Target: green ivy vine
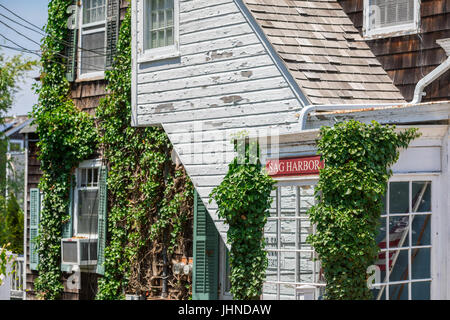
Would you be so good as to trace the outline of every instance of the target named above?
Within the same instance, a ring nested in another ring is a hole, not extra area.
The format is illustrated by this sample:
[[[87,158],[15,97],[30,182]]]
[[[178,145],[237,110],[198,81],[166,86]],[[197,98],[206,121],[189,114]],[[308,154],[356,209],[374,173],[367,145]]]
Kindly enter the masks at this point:
[[[41,71],[41,84],[36,90],[39,95],[38,103],[33,109],[32,114],[35,119],[34,122],[37,126],[40,167],[43,173],[38,187],[44,193],[43,201],[43,208],[40,218],[40,225],[38,238],[39,274],[35,281],[35,289],[40,297],[44,299],[55,299],[59,298],[63,290],[60,267],[60,244],[63,221],[67,221],[67,210],[69,202],[70,181],[73,168],[77,167],[79,162],[88,158],[96,150],[97,140],[97,132],[92,118],[86,113],[82,112],[76,108],[70,96],[70,85],[65,77],[64,54],[64,42],[68,34],[67,23],[68,16],[66,10],[71,1],[65,0],[50,0],[48,7],[48,22],[45,29],[47,36],[43,38],[42,44]]]
[[[181,165],[174,166],[171,157],[172,147],[165,132],[160,127],[136,128],[131,127],[131,13],[129,8],[121,25],[113,69],[106,72],[107,88],[109,95],[102,99],[97,110],[97,116],[101,133],[101,145],[109,166],[108,181],[108,232],[109,238],[105,252],[105,275],[99,281],[98,299],[123,299],[125,293],[140,294],[154,290],[154,274],[146,275],[155,261],[162,262],[163,251],[167,252],[169,260],[176,247],[187,253],[189,245],[185,240],[192,235],[193,205],[193,186]],[[176,298],[185,299],[189,296],[187,279],[175,279],[171,276],[169,280],[172,290],[178,290]]]
[[[231,247],[229,258],[231,270],[230,281],[233,298],[239,300],[253,300],[258,299],[262,292],[262,288],[268,263],[267,253],[265,250],[264,229],[269,213],[269,209],[272,202],[271,192],[274,188],[275,181],[266,173],[259,160],[259,147],[257,142],[244,139],[239,139],[235,146],[235,151],[242,150],[230,164],[226,175],[221,184],[212,190],[210,197],[215,200],[218,206],[218,214],[229,227],[227,234],[227,240]]]
[[[311,223],[316,224],[316,233],[308,237],[308,242],[314,246],[320,260],[326,282],[326,298],[335,300],[352,299],[371,299],[372,295],[367,286],[367,268],[374,263],[379,249],[375,240],[378,232],[379,220],[385,194],[387,182],[393,172],[389,169],[399,158],[399,148],[407,148],[410,141],[419,136],[415,128],[399,132],[394,131],[395,126],[383,126],[374,121],[370,125],[351,120],[337,124],[333,127],[321,127],[321,137],[318,143],[318,152],[326,163],[325,168],[320,170],[319,180],[316,190],[317,204],[311,208],[309,212]]]

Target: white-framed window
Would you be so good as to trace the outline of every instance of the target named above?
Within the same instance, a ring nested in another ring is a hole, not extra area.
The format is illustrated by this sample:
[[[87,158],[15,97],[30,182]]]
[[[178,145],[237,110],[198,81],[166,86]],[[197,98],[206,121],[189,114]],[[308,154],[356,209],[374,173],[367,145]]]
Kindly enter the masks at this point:
[[[79,46],[83,50],[79,50],[78,59],[78,71],[80,79],[86,78],[99,77],[104,75],[105,64],[106,60],[106,0],[82,0],[81,13],[79,17],[80,21],[79,42]]]
[[[436,279],[441,261],[436,253],[438,214],[437,210],[438,184],[437,178],[429,175],[412,174],[404,175],[394,175],[389,181],[382,213],[377,241],[380,251],[375,263],[379,276],[379,282],[374,282],[373,298],[377,300],[427,300],[439,297],[439,284]],[[263,291],[263,299],[285,300],[286,299],[315,300],[323,297],[326,285],[320,263],[314,250],[306,241],[306,237],[315,231],[315,227],[310,223],[307,211],[315,203],[314,188],[317,181],[305,180],[284,181],[279,179],[276,190],[272,193],[273,201],[265,231],[266,248],[269,260]]]
[[[177,57],[179,56],[179,0],[139,0],[138,3],[139,8],[138,13],[138,58],[139,62],[143,62],[159,60]]]
[[[92,238],[97,237],[98,229],[98,215],[99,193],[99,184],[101,161],[97,160],[89,160],[82,162],[76,170],[76,178],[74,192],[74,235]]]
[[[23,141],[21,140],[10,140],[8,146],[8,152],[11,153],[19,153],[23,152]]]
[[[315,203],[314,192],[316,181],[306,180],[308,181],[293,181],[279,182],[272,194],[273,200],[270,215],[265,227],[266,250],[268,254],[268,267],[266,273],[266,280],[263,286],[263,299],[278,300],[314,300],[322,298],[325,286],[323,276],[317,256],[313,248],[306,241],[307,236],[314,231],[314,227],[310,222],[307,212],[311,206]]]
[[[433,298],[433,292],[434,280],[436,272],[432,269],[435,243],[438,240],[433,238],[435,227],[434,223],[436,203],[436,184],[431,177],[398,177],[394,176],[388,183],[387,193],[380,223],[380,232],[377,238],[377,243],[380,248],[380,252],[377,258],[376,265],[380,271],[380,281],[373,290],[374,298],[378,300],[428,300]]]
[[[416,33],[419,31],[420,10],[420,0],[364,0],[364,22],[363,33],[366,38],[388,37]]]

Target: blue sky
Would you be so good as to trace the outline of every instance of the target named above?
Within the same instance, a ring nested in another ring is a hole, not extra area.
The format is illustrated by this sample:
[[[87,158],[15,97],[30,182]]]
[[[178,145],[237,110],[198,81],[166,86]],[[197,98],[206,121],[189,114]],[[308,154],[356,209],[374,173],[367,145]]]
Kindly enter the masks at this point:
[[[0,0],[0,4],[6,7],[22,18],[40,27],[45,25],[47,18],[47,12],[48,0]],[[34,93],[31,87],[35,81],[33,78],[39,75],[37,69],[28,73],[25,83],[20,84],[20,90],[17,94],[13,105],[7,115],[21,115],[26,114],[31,111],[33,106],[37,101],[37,97]],[[39,46],[10,29],[0,22],[0,34],[15,42],[19,45],[26,48],[35,50],[39,49]],[[0,21],[15,29],[37,42],[40,42],[42,36],[35,32],[33,32],[14,23],[0,15]],[[0,13],[16,21],[26,25],[26,23],[13,15],[0,6]],[[0,47],[0,51],[7,56],[11,56],[20,53],[12,50]],[[0,45],[5,45],[15,47],[17,46],[0,36]],[[38,60],[38,56],[30,54],[23,55]]]

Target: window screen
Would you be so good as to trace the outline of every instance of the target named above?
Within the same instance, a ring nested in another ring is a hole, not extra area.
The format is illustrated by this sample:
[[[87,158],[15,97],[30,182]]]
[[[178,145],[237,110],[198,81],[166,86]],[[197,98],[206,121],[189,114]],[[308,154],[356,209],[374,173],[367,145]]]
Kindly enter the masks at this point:
[[[415,22],[415,0],[369,0],[369,29],[373,29],[386,27],[406,25],[411,24]]]
[[[105,40],[105,32],[101,31],[96,33],[86,34],[82,36],[82,45],[83,49],[81,55],[82,55],[81,74],[100,71],[105,68],[105,50],[104,46]]]
[[[146,0],[146,28],[145,35],[146,39],[145,44],[146,49],[156,48],[173,45],[174,43],[174,0]]]
[[[83,234],[92,234],[97,233],[97,227],[98,219],[97,215],[98,209],[98,190],[78,190],[78,228],[77,232]]]

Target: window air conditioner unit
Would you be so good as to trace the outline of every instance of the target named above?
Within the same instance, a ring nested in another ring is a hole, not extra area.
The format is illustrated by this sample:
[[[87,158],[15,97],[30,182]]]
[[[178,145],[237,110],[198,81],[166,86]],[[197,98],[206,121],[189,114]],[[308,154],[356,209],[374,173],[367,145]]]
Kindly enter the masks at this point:
[[[61,248],[62,264],[71,265],[77,265],[81,266],[96,265],[97,263],[97,239],[69,238],[62,239]]]

